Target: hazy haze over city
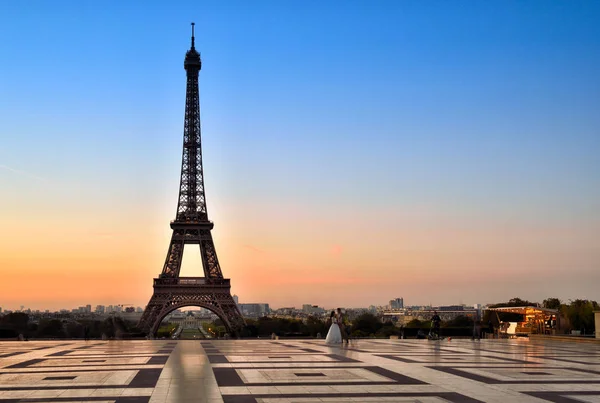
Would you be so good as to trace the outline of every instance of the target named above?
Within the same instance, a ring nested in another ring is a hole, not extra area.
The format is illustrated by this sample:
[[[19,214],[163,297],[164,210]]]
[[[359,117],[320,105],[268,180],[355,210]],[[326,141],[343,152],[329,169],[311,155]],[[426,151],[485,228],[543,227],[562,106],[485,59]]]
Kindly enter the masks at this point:
[[[399,296],[409,305],[498,302],[517,296],[538,301],[546,297],[599,299],[600,267],[600,81],[600,2],[480,2],[411,1],[355,2],[180,2],[176,5],[150,2],[2,2],[0,8],[0,132],[0,307],[58,309],[90,304],[146,304],[165,260],[179,184],[185,93],[184,55],[190,44],[190,21],[196,21],[196,48],[201,52],[200,95],[205,178],[209,218],[215,223],[213,234],[223,273],[242,302],[266,302],[275,307],[317,304],[325,307],[382,305]],[[187,246],[182,276],[201,276],[199,251]]]

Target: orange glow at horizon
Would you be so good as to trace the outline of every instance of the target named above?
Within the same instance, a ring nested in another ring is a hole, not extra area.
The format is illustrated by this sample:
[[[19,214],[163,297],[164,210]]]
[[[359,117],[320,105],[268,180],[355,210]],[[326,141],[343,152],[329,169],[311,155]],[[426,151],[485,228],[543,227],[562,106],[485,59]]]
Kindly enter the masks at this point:
[[[424,304],[429,302],[430,292],[442,290],[458,300],[465,288],[487,288],[494,284],[519,284],[510,277],[521,278],[524,269],[532,276],[543,275],[550,279],[559,276],[565,257],[574,262],[567,250],[587,247],[576,243],[580,238],[562,229],[539,231],[515,225],[509,228],[487,230],[484,225],[461,226],[451,221],[418,218],[381,212],[357,220],[350,211],[342,214],[338,211],[335,219],[324,216],[309,218],[288,213],[290,209],[270,207],[254,217],[243,216],[241,208],[234,206],[221,206],[213,233],[224,276],[232,280],[232,293],[239,295],[241,302],[266,302],[274,306],[300,306],[304,303],[313,303],[328,307],[372,304],[384,304],[395,295],[415,299]],[[110,230],[115,217],[107,213],[90,222],[85,230],[71,232],[68,218],[57,216],[30,238],[31,226],[13,226],[1,240],[0,263],[2,279],[0,306],[13,309],[21,305],[48,309],[71,308],[87,304],[115,305],[125,303],[144,307],[152,292],[152,279],[161,271],[170,236],[169,228],[155,220],[151,226],[141,224],[152,213],[144,211],[131,223],[144,228],[138,232]],[[202,272],[197,245],[187,245],[181,276],[201,276]],[[577,258],[578,265],[593,265],[587,254]],[[272,220],[268,224],[259,218],[269,216]],[[247,230],[261,226],[259,233]]]

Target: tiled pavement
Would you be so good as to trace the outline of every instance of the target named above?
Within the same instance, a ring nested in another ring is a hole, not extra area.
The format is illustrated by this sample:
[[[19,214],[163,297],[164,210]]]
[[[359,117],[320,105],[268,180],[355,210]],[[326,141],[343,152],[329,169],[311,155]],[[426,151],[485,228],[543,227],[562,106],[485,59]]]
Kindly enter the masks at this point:
[[[97,402],[135,403],[150,402],[257,403],[444,402],[600,402],[600,344],[531,341],[525,340],[487,340],[479,342],[456,340],[435,342],[424,340],[358,340],[349,346],[331,347],[317,340],[145,341],[60,341],[0,342],[0,403],[17,402]]]

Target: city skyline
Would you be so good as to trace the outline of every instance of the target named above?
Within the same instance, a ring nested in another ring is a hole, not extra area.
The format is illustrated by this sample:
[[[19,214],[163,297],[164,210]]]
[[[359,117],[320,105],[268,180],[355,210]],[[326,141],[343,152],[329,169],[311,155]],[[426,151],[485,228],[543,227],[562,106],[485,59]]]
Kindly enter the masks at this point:
[[[169,222],[174,219],[180,166],[185,84],[183,57],[189,46],[189,22],[196,21],[196,46],[204,58],[199,87],[208,217],[215,223],[213,234],[224,276],[232,280],[232,292],[251,302],[267,302],[274,306],[299,306],[309,302],[322,306],[358,306],[401,296],[413,305],[502,302],[514,297],[538,301],[548,297],[599,299],[600,233],[600,135],[600,78],[595,71],[600,59],[599,3],[570,4],[539,2],[485,4],[473,1],[465,8],[442,2],[388,2],[270,3],[182,4],[179,9],[156,3],[83,5],[76,2],[0,5],[0,31],[6,39],[0,53],[0,223],[0,306],[44,306],[48,309],[117,300],[143,307],[152,293],[152,280],[161,271],[170,234]],[[181,275],[198,277],[202,273],[198,251],[187,247]]]

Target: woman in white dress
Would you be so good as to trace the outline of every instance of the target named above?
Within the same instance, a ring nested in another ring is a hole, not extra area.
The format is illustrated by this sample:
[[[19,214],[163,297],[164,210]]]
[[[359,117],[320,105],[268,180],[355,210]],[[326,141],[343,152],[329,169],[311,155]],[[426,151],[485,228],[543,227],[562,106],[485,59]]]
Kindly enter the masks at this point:
[[[331,311],[330,320],[331,325],[329,329],[328,333],[326,337],[326,344],[342,344],[342,337],[340,328],[338,324],[338,319],[335,311]]]

